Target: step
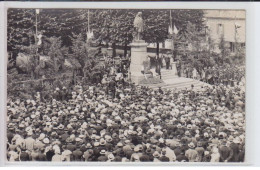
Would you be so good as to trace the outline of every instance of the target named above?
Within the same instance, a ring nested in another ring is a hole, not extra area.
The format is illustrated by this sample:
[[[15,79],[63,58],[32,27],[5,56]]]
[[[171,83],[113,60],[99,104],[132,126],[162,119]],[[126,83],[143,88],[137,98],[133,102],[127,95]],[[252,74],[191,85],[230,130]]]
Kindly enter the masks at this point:
[[[155,88],[161,87],[163,89],[167,88],[170,89],[180,89],[191,88],[192,83],[194,87],[194,89],[201,89],[201,86],[204,86],[208,84],[198,81],[187,81],[189,82],[184,82],[178,83],[168,84],[161,86],[152,86]]]
[[[162,79],[164,82],[165,83],[153,84],[147,84],[143,86],[146,86],[153,89],[157,89],[160,87],[163,89],[175,89],[179,91],[179,90],[183,90],[187,88],[187,89],[191,89],[191,85],[193,84],[193,89],[197,91],[203,90],[204,89],[200,87],[202,86],[206,86],[209,84],[199,81],[200,80],[195,80],[190,78],[180,77],[174,75],[170,75],[168,71],[164,71],[168,74],[164,75],[162,75]]]
[[[167,86],[169,87],[161,87],[163,89],[168,89],[173,90],[174,89],[179,90],[183,90],[187,88],[187,89],[191,89],[191,86],[183,86],[173,87],[175,86],[171,87]],[[201,86],[194,86],[193,89],[197,91],[202,90]],[[153,87],[153,89],[158,89],[159,87]]]
[[[154,87],[169,88],[182,88],[191,87],[192,83],[194,86],[195,87],[200,87],[205,84],[203,84],[203,83],[195,81],[191,82],[182,82],[178,83],[166,84],[168,83],[159,85],[148,86],[150,87]]]
[[[194,88],[196,86],[201,86],[201,84],[197,83],[182,83],[184,84],[168,84],[165,86],[162,87],[165,88],[178,87],[184,87],[182,88],[191,87],[192,84],[193,84]]]
[[[171,85],[164,86],[161,88],[166,89],[164,88],[173,89],[175,88],[180,89],[191,88],[191,84],[187,84],[183,85],[184,84],[178,85],[173,85],[175,84]],[[193,84],[195,89],[197,87],[199,87],[200,89],[203,84]]]

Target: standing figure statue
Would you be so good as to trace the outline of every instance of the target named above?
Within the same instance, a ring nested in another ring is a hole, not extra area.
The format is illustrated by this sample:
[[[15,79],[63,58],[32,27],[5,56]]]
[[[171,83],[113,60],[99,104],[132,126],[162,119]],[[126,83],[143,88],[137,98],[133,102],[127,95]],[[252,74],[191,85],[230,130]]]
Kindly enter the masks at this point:
[[[134,40],[141,40],[142,36],[141,38],[141,33],[142,33],[144,29],[144,25],[142,17],[142,12],[138,12],[134,20],[134,31],[135,29],[134,34]]]

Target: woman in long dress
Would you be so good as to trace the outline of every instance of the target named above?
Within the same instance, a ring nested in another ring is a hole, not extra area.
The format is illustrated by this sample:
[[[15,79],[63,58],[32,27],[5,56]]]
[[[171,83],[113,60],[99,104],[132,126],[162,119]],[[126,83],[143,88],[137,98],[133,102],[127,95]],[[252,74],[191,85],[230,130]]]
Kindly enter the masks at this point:
[[[192,77],[193,79],[197,79],[197,71],[195,67],[192,72]]]

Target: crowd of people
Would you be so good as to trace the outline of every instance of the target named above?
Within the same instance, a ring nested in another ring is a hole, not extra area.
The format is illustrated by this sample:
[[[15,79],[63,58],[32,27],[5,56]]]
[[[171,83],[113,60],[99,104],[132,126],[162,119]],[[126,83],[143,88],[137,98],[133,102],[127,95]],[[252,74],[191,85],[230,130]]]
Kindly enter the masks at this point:
[[[176,69],[178,70],[178,75],[184,77],[191,78],[203,81],[210,84],[215,85],[221,84],[233,86],[237,85],[241,83],[245,84],[245,67],[243,67],[232,65],[227,64],[219,66],[207,67],[199,69],[189,64],[185,65],[185,64]]]
[[[245,153],[245,91],[237,85],[233,87],[224,85],[204,87],[198,92],[188,89],[180,91],[161,89],[155,90],[121,81],[115,77],[105,77],[96,85],[74,85],[70,91],[66,87],[56,88],[51,99],[42,101],[41,92],[37,93],[35,98],[19,99],[8,98],[7,109],[7,161],[51,161],[55,162],[68,161],[132,162],[243,162]]]

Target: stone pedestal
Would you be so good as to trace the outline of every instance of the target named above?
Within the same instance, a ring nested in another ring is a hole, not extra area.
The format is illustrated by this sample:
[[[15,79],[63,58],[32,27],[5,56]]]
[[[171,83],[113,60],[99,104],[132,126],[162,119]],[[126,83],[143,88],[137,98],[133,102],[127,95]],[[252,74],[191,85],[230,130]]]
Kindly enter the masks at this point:
[[[173,72],[175,76],[178,76],[177,69],[176,62],[172,62],[171,64],[172,68],[172,72]]]
[[[110,46],[108,49],[107,47],[107,52],[108,56],[112,57],[113,50]]]
[[[140,72],[144,69],[143,62],[146,61],[147,61],[147,46],[148,44],[143,40],[137,40],[139,41],[134,41],[134,42],[130,44],[131,48],[131,62],[130,67],[131,81],[135,83],[135,84],[139,84],[142,79],[144,79],[144,75]]]

